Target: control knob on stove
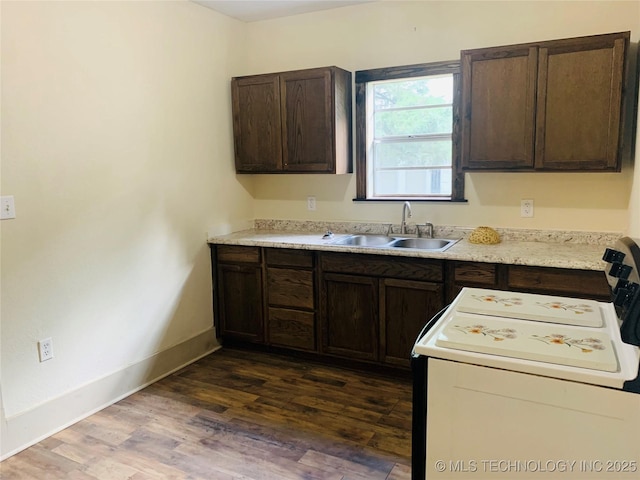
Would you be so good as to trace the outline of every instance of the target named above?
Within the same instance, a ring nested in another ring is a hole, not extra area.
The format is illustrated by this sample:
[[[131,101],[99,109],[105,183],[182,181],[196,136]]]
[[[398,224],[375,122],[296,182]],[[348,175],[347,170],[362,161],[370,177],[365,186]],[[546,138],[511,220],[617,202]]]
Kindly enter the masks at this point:
[[[624,284],[620,284],[616,286],[615,293],[613,300],[614,305],[621,307],[627,307],[628,305],[635,296],[636,292],[640,289],[640,285],[633,283],[624,281]]]
[[[629,275],[633,269],[631,266],[616,262],[613,262],[608,273],[611,276],[623,279],[628,279]]]
[[[610,263],[616,262],[621,263],[625,256],[625,254],[624,253],[614,249],[606,248],[605,252],[603,256],[603,260]]]
[[[626,289],[630,282],[627,282],[629,281],[623,279],[619,279],[617,283],[613,289],[613,294],[616,294],[618,290],[622,289]]]

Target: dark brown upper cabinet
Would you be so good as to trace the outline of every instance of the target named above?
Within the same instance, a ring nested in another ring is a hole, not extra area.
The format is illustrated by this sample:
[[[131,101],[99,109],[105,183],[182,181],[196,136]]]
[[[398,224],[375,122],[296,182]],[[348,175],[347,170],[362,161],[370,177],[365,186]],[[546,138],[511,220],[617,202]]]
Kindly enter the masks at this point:
[[[462,91],[462,124],[461,128],[462,166],[464,170],[541,171],[619,171],[621,166],[623,101],[626,61],[630,32],[609,34],[508,46],[461,51]]]
[[[336,67],[320,68],[232,78],[232,104],[236,173],[352,173],[351,73]]]

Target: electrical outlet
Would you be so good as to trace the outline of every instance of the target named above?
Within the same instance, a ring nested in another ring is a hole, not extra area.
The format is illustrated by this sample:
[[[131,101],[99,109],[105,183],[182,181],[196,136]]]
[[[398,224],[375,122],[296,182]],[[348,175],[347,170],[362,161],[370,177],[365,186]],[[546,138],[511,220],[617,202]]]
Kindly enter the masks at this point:
[[[45,362],[43,361],[49,360],[53,358],[53,353],[52,338],[47,338],[38,342],[38,347],[40,362]]]
[[[14,197],[12,196],[2,196],[0,199],[0,219],[11,219],[16,218],[15,210]]]
[[[316,197],[314,196],[308,196],[307,199],[307,207],[309,211],[315,211],[316,209]]]
[[[521,202],[521,217],[525,217],[529,218],[534,216],[534,200],[532,199],[522,199]]]

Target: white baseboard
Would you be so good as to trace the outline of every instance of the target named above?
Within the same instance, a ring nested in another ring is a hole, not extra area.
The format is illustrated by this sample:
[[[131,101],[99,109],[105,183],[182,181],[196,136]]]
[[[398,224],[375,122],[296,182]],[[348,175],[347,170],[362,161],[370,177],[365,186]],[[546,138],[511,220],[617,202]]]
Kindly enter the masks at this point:
[[[150,357],[28,410],[5,419],[0,440],[0,461],[1,461],[136,392],[189,364],[221,348],[215,337],[215,329],[210,329]]]

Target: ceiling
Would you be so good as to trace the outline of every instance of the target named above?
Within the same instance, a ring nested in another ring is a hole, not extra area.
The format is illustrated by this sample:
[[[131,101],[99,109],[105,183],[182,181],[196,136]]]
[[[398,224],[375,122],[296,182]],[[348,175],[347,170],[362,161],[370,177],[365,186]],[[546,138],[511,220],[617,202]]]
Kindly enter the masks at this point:
[[[349,1],[317,0],[296,0],[290,1],[268,0],[257,1],[249,0],[192,0],[193,2],[214,10],[218,12],[245,22],[251,22],[289,16],[317,11],[337,8],[356,4],[369,3],[376,0],[353,0]]]

